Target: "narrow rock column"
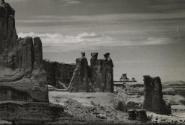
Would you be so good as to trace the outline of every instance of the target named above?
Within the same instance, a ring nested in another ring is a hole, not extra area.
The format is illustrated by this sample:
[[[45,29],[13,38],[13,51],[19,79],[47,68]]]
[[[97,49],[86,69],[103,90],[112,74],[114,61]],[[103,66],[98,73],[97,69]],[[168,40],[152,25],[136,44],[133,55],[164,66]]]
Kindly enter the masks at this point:
[[[39,37],[35,37],[34,40],[34,68],[38,68],[42,65],[43,59],[42,44],[41,39]]]
[[[161,79],[158,77],[157,77],[153,79],[153,83],[154,89],[153,90],[152,105],[152,111],[160,114],[161,113],[162,113],[163,108],[162,104],[163,100],[163,95],[162,90]]]
[[[110,57],[110,53],[105,53],[107,54],[104,54],[105,59],[103,63],[104,63],[103,66],[104,81],[104,91],[109,92],[113,92],[114,91],[113,88],[114,90],[113,85],[113,63],[111,58]]]
[[[171,113],[171,109],[170,105],[167,105],[163,99],[162,86],[160,77],[155,77],[153,78],[149,76],[144,76],[144,97],[143,108],[150,111],[160,114],[169,114]]]
[[[80,86],[80,90],[88,92],[89,91],[89,87],[88,84],[89,86],[88,75],[88,68],[89,70],[88,66],[88,62],[86,58],[81,58],[81,60],[79,60],[81,63],[81,70],[80,73],[81,71],[80,76],[81,81],[80,79],[81,83]]]
[[[34,61],[33,56],[34,58],[33,47],[33,41],[31,37],[26,37],[23,41],[22,39],[22,44],[21,53],[22,57],[20,61],[22,64],[22,69],[26,72],[31,71],[33,67],[33,63]]]
[[[76,67],[74,71],[73,76],[71,80],[70,92],[71,91],[76,92],[80,91],[80,92],[84,91],[85,92],[89,92],[89,87],[88,74],[89,70],[88,72],[89,68],[88,67],[88,62],[86,58],[84,57],[80,57],[82,58],[77,58],[76,61]]]
[[[96,88],[98,88],[98,79],[97,81],[98,77],[98,71],[97,73],[98,65],[98,53],[91,53],[90,65],[91,71],[90,78],[91,76],[90,80],[91,78],[91,84],[93,91],[97,91]]]
[[[152,108],[151,106],[152,104],[152,98],[153,94],[151,93],[153,93],[152,78],[150,76],[146,75],[146,77],[145,75],[143,81],[144,79],[144,97],[143,108],[149,110],[153,109]]]

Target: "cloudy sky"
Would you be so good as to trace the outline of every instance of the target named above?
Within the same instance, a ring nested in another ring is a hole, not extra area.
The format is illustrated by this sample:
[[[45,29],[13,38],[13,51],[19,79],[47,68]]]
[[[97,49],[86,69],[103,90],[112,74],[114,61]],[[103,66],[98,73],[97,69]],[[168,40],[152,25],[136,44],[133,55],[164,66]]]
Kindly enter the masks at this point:
[[[87,57],[90,58],[90,52],[98,51],[100,54],[99,58],[102,58],[102,54],[106,52],[111,52],[111,56],[114,62],[115,67],[114,71],[115,79],[118,79],[122,73],[128,73],[128,76],[135,77],[138,81],[142,81],[142,75],[148,74],[161,76],[163,81],[176,80],[185,80],[185,0],[6,0],[16,9],[16,25],[18,34],[22,37],[30,35],[31,36],[39,36],[42,38],[44,49],[44,58],[51,60],[69,63],[74,62],[76,57],[80,56],[80,51],[87,51]]]

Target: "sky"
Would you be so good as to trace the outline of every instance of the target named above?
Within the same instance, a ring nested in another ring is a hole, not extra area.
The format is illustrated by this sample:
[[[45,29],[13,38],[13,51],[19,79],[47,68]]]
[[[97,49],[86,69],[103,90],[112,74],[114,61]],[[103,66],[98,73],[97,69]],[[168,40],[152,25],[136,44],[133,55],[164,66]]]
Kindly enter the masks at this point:
[[[40,36],[42,40],[43,44],[44,58],[49,60],[70,63],[74,63],[76,58],[80,56],[80,51],[85,51],[88,59],[90,58],[90,52],[99,52],[99,58],[103,58],[103,54],[106,52],[110,52],[114,63],[114,76],[115,80],[119,79],[122,73],[127,73],[129,77],[136,77],[137,81],[142,81],[142,75],[160,76],[163,81],[168,81],[185,80],[185,4],[185,0],[33,0],[5,0],[10,3],[16,11],[16,25],[18,34],[20,37],[31,36]]]

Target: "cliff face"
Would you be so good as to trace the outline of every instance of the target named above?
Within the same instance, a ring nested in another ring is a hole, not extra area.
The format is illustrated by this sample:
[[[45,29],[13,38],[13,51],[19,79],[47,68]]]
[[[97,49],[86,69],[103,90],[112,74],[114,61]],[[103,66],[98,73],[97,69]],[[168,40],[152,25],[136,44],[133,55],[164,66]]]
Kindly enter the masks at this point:
[[[32,98],[28,100],[42,102],[48,102],[48,91],[47,86],[46,73],[43,67],[42,47],[42,43],[39,37],[34,38],[30,37],[22,38],[18,38],[16,31],[15,24],[15,17],[14,19],[15,12],[13,8],[7,3],[2,3],[0,6],[0,88],[6,88],[4,94],[5,92],[4,96],[8,97],[9,100],[15,100],[14,95],[21,95],[18,93],[28,93],[22,96],[22,100],[28,101],[24,97],[27,96],[27,98]],[[0,96],[0,101],[5,99],[3,98],[5,97]]]
[[[15,12],[13,8],[11,8],[11,7],[7,2],[6,5],[1,5],[0,8],[0,33],[1,31],[0,39],[1,43],[0,41],[0,52],[4,51],[3,50],[3,49],[12,48],[14,46],[15,42],[15,41],[17,38],[17,36],[15,28],[15,21],[14,16]]]
[[[43,62],[43,66],[46,72],[48,84],[49,84],[58,88],[63,89],[67,88],[68,87],[73,74],[73,72],[76,66],[75,64],[67,64],[55,62],[48,61],[44,60]]]
[[[15,27],[15,21],[14,16],[15,12],[13,8],[11,8],[11,6],[7,3],[4,5],[0,5],[0,56],[1,54],[0,62],[5,62],[4,58],[6,58],[8,51],[12,49],[16,44],[17,35]]]

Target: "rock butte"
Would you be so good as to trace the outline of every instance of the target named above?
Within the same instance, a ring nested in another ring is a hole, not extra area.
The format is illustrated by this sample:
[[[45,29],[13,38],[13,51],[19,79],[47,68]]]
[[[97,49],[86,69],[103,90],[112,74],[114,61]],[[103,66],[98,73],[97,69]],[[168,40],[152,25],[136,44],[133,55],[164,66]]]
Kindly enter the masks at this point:
[[[160,77],[155,77],[153,78],[149,76],[144,76],[144,97],[143,108],[150,111],[160,114],[171,114],[171,108],[170,104],[166,104],[164,100],[163,99],[162,86]]]
[[[15,22],[15,11],[9,4],[5,2],[1,2],[0,9],[0,91],[0,113],[1,119],[5,120],[9,120],[13,121],[17,119],[30,120],[53,120],[53,118],[57,118],[57,113],[61,113],[64,109],[60,106],[58,106],[49,104],[48,93],[48,83],[56,82],[67,83],[66,91],[79,92],[85,91],[90,92],[102,91],[113,92],[113,65],[108,53],[105,55],[105,59],[101,60],[97,59],[98,54],[92,53],[91,64],[89,67],[86,57],[76,58],[76,65],[72,64],[62,64],[55,62],[43,61],[42,42],[39,37],[31,38],[33,37],[18,38],[16,31]],[[57,108],[59,112],[55,112]]]
[[[42,51],[42,43],[39,37],[31,38],[33,37],[18,38],[16,31],[15,24],[15,17],[14,19],[15,12],[13,8],[6,2],[2,2],[0,6],[0,91],[0,113],[1,119],[13,121],[17,120],[48,121],[53,120],[57,117],[58,113],[63,112],[63,107],[57,105],[49,104],[47,82],[45,69],[44,71],[43,66],[42,60],[43,62]]]

